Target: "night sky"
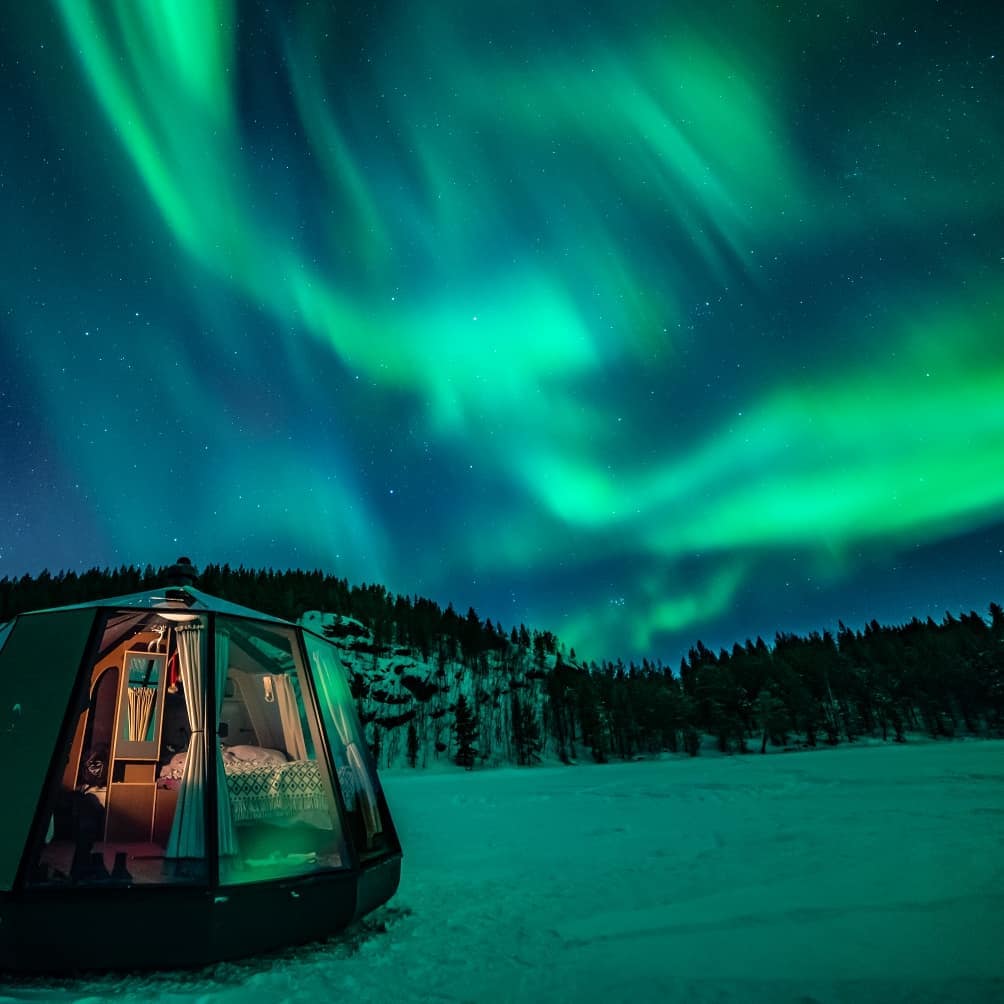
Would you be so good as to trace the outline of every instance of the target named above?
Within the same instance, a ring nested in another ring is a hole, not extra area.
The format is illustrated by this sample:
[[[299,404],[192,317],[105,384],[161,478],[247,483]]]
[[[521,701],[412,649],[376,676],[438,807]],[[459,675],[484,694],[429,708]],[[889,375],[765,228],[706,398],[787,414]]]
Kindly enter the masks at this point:
[[[1004,41],[995,3],[671,3],[495,0],[370,4],[70,0],[5,5],[0,46],[0,575],[174,560],[320,569],[514,623],[550,628],[587,658],[656,656],[673,663],[698,637],[714,648],[751,636],[966,610],[1004,599]]]

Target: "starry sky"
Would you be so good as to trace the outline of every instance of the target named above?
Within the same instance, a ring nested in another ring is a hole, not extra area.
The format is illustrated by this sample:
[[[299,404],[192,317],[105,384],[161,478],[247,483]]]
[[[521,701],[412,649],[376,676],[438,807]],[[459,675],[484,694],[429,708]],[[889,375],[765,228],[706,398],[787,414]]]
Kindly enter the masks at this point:
[[[8,7],[0,48],[0,576],[131,563],[169,564],[178,554],[237,565],[317,568],[515,623],[550,628],[587,658],[656,656],[672,663],[699,637],[714,648],[751,636],[973,609],[1004,598],[1004,43],[991,4],[891,2],[790,3],[500,0],[366,3],[68,0]]]

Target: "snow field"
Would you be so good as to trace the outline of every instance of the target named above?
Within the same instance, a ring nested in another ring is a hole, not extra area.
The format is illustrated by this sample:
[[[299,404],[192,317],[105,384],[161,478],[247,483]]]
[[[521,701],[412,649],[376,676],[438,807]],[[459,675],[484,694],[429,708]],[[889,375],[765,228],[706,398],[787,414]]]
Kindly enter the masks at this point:
[[[340,939],[262,959],[191,973],[22,982],[0,988],[0,1000],[160,1000],[180,1004],[244,1004],[249,1001],[460,1002],[769,1002],[773,1004],[1004,1001],[1004,741],[969,741],[865,748],[845,747],[801,754],[664,760],[629,764],[429,773],[400,770],[382,776],[406,854],[401,889],[390,904]]]

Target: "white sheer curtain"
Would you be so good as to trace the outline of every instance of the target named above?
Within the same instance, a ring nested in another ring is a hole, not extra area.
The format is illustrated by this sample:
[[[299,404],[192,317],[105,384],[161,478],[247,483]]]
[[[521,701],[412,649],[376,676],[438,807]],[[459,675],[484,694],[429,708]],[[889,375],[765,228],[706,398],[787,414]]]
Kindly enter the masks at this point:
[[[203,627],[201,623],[180,626],[174,631],[179,657],[179,669],[191,734],[183,773],[179,787],[177,804],[165,854],[166,858],[205,858],[205,721],[204,634]]]
[[[166,858],[204,858],[206,853],[205,788],[206,781],[205,736],[207,727],[205,673],[205,634],[202,623],[179,626],[176,630],[180,674],[191,731],[191,735],[184,770],[179,787],[178,800],[165,854]],[[217,777],[217,801],[219,833],[219,854],[236,854],[236,841],[225,773],[220,750],[214,734],[212,743],[215,753]],[[212,722],[218,721],[222,703],[230,641],[223,633],[216,633],[216,706]]]
[[[297,701],[289,677],[285,674],[267,674],[259,675],[239,670],[231,670],[231,675],[239,691],[258,741],[258,745],[263,747],[284,750],[292,760],[304,760],[308,758],[307,749]]]
[[[273,726],[264,697],[261,677],[243,670],[231,669],[230,673],[246,709],[259,746],[266,748],[279,748],[281,744],[281,737],[278,730]]]
[[[362,812],[368,840],[382,831],[376,791],[371,775],[357,741],[355,723],[350,715],[351,693],[345,681],[342,669],[326,646],[318,645],[308,638],[307,643],[319,696],[322,701],[322,709],[328,712],[327,718],[333,723],[345,750],[346,759],[354,774],[358,796],[357,801]]]
[[[218,853],[221,856],[236,855],[238,850],[227,779],[219,741],[213,743],[216,751],[217,791]],[[215,697],[216,705],[214,722],[220,721],[225,693],[225,686],[228,673],[230,641],[227,631],[217,629],[215,636]]]
[[[291,681],[285,674],[276,674],[271,677],[276,701],[279,711],[285,745],[285,751],[292,760],[307,760],[307,750],[298,707]]]

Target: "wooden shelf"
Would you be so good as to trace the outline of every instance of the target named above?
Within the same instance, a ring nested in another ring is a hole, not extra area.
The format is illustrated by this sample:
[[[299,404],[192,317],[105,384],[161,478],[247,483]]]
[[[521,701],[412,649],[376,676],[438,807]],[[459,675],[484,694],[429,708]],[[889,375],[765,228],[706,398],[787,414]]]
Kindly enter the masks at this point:
[[[161,652],[125,651],[117,704],[105,819],[105,841],[119,843],[149,843],[157,829],[156,812],[157,800],[157,765],[160,753],[167,656]],[[148,719],[137,727],[143,734],[143,738],[131,738],[136,734],[137,724],[130,720],[130,702],[140,690],[148,694],[153,691],[153,702],[148,704]]]
[[[166,848],[173,820],[178,798],[178,788],[156,788],[156,792],[153,827],[153,842]]]
[[[113,783],[108,788],[106,810],[105,841],[110,842],[150,842],[153,826],[156,788],[154,784],[144,783]]]

